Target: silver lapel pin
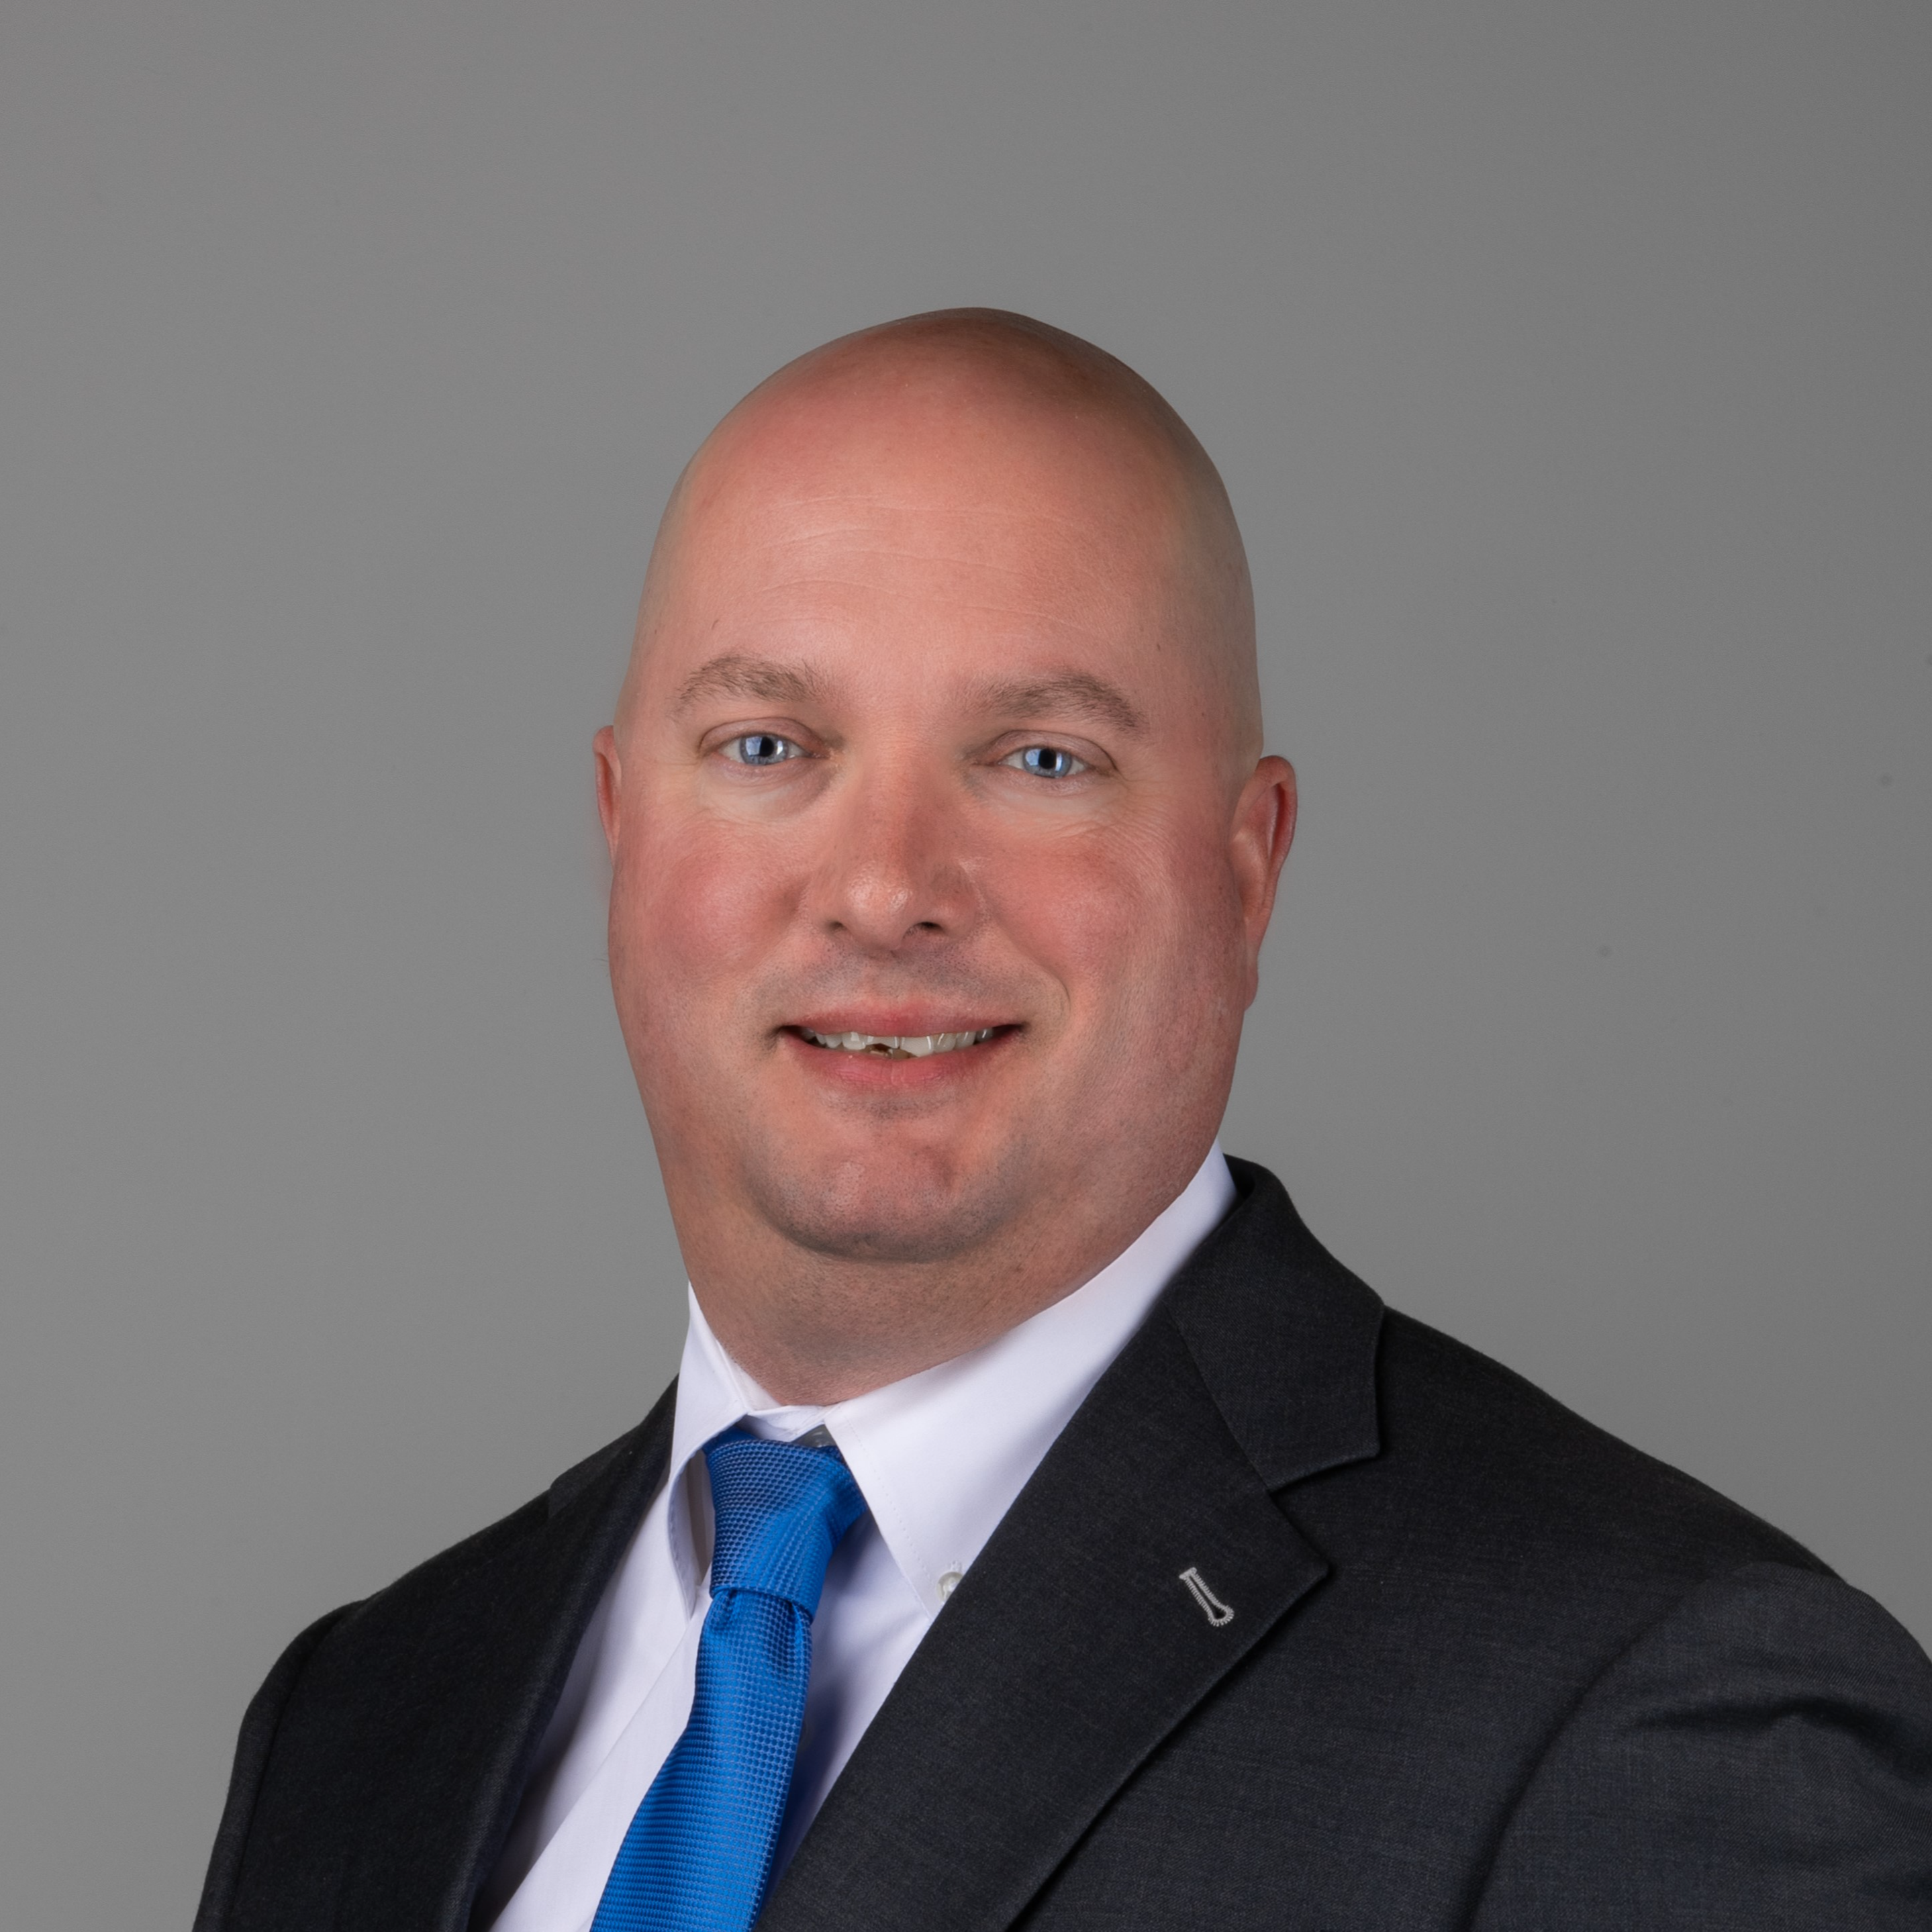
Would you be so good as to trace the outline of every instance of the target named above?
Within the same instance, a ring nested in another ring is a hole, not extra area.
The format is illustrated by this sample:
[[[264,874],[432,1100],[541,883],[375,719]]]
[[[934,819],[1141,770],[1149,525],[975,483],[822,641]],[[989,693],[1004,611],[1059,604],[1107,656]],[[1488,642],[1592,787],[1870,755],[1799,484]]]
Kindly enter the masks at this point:
[[[1229,1623],[1235,1615],[1233,1609],[1218,1598],[1196,1568],[1191,1566],[1180,1574],[1179,1580],[1184,1585],[1212,1626],[1220,1628]]]

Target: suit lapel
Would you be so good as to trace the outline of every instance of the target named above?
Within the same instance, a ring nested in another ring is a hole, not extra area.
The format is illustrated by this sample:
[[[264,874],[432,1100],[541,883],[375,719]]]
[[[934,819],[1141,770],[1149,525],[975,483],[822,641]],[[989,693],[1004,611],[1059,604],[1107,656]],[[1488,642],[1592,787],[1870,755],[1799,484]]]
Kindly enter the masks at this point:
[[[459,1902],[447,1921],[450,1932],[466,1927],[473,1900],[501,1853],[536,1757],[585,1630],[632,1537],[665,1479],[674,1420],[676,1384],[674,1380],[638,1428],[556,1478],[546,1497],[548,1520],[540,1538],[514,1563],[514,1574],[490,1577],[484,1586],[528,1636],[501,1646],[515,1678],[500,1703],[514,1715],[501,1731],[450,1868],[467,1878]],[[454,1696],[474,1698],[474,1687],[452,1682]]]
[[[942,1922],[952,1932],[993,1932],[1012,1923],[1118,1789],[1326,1571],[1326,1563],[1275,1503],[1270,1484],[1375,1453],[1372,1361],[1379,1304],[1314,1246],[1272,1176],[1233,1163],[1244,1198],[1195,1257],[1064,1432],[916,1651],[835,1786],[760,1920],[761,1932],[886,1932]]]

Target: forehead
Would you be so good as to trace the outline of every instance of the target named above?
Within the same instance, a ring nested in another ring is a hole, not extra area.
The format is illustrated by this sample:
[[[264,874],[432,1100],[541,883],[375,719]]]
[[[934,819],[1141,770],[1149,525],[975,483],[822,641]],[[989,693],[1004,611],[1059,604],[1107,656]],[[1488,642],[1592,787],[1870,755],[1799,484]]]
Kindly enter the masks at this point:
[[[661,547],[656,647],[740,648],[748,632],[770,643],[832,640],[842,634],[899,636],[915,658],[946,643],[1119,653],[1173,623],[1184,540],[1180,494],[1168,466],[1120,425],[1075,412],[1028,410],[1012,400],[888,396],[833,406],[824,398],[772,411],[748,425],[729,424],[700,458]]]

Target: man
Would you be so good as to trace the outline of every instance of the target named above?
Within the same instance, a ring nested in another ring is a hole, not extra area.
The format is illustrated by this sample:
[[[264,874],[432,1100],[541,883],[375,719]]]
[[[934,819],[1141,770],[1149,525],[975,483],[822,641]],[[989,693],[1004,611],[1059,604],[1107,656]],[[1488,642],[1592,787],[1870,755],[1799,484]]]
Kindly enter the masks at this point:
[[[1781,1534],[1586,1424],[1504,1370],[1382,1306],[1314,1242],[1272,1175],[1222,1157],[1214,1142],[1295,812],[1292,771],[1262,752],[1251,598],[1240,539],[1212,464],[1160,398],[1098,350],[1018,316],[968,311],[916,318],[836,342],[779,372],[724,419],[679,482],[650,565],[632,663],[596,770],[612,860],[612,981],[692,1284],[683,1371],[645,1422],[512,1516],[298,1638],[250,1707],[198,1924],[204,1932],[632,1932],[632,1928],[1924,1928],[1932,1924],[1932,1664],[1885,1614]]]

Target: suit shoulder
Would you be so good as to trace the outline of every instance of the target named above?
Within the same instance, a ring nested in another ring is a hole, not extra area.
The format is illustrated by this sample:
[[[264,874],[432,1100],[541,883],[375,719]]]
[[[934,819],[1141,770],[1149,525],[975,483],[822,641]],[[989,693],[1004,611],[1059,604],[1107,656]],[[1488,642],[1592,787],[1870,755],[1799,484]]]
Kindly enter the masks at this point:
[[[1390,1310],[1380,1333],[1377,1378],[1383,1466],[1393,1485],[1472,1548],[1507,1546],[1519,1570],[1544,1561],[1574,1574],[1633,1570],[1675,1578],[1684,1587],[1748,1563],[1770,1563],[1829,1576],[1828,1568],[1797,1541],[1700,1481],[1586,1420],[1514,1371],[1415,1318]]]
[[[573,1508],[592,1508],[605,1487],[622,1479],[626,1469],[662,1448],[675,1384],[643,1423],[565,1471],[545,1490],[507,1514],[418,1564],[382,1589],[343,1612],[329,1634],[330,1646],[352,1646],[375,1628],[418,1623],[444,1600],[463,1595],[480,1574],[494,1570],[543,1534],[554,1519]]]
[[[1778,1564],[1747,1564],[1694,1589],[1612,1660],[1575,1703],[1526,1780],[1500,1840],[1474,1923],[1483,1929],[1557,1923],[1574,1932],[1667,1923],[1715,1928],[1792,1926],[1922,1927],[1932,1890],[1932,1663],[1907,1633],[1868,1598],[1834,1579]]]
[[[282,1714],[312,1654],[338,1623],[356,1607],[352,1603],[329,1612],[303,1630],[286,1647],[245,1710],[235,1754],[226,1801],[208,1867],[194,1932],[218,1932],[228,1924],[258,1794]]]
[[[325,1641],[331,1649],[354,1642],[371,1627],[417,1617],[530,1538],[541,1529],[548,1515],[548,1495],[539,1495],[494,1522],[429,1557],[368,1597],[340,1612]]]

